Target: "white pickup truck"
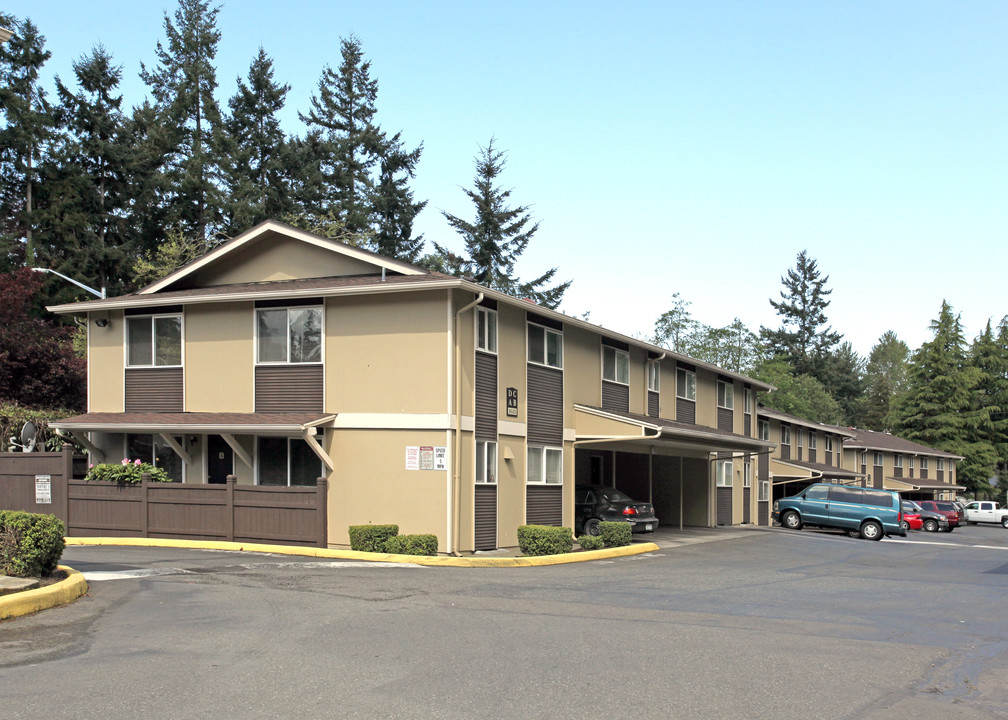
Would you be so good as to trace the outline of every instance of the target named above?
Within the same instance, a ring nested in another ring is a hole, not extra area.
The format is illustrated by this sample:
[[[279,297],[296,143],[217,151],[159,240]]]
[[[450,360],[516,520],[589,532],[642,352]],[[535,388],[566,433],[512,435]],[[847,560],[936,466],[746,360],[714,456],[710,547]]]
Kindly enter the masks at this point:
[[[983,523],[1000,523],[1003,527],[1008,528],[1008,509],[999,508],[999,503],[990,501],[975,501],[966,505],[966,521],[968,524]]]

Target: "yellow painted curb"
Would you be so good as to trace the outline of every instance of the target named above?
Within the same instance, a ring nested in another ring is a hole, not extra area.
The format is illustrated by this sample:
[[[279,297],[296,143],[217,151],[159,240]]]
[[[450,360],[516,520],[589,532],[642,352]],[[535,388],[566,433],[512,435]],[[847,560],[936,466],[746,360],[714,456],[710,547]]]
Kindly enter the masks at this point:
[[[88,590],[88,585],[83,574],[69,567],[61,565],[57,567],[68,574],[67,578],[51,585],[0,597],[0,620],[31,614],[43,610],[70,603],[83,596]]]
[[[170,539],[114,537],[67,537],[66,545],[80,545],[162,547],[238,551],[293,555],[322,558],[394,563],[405,563],[429,566],[452,567],[526,567],[555,565],[628,556],[658,551],[659,547],[653,543],[641,543],[628,546],[559,555],[528,557],[469,557],[419,556],[365,552],[326,548],[217,541],[197,541]]]

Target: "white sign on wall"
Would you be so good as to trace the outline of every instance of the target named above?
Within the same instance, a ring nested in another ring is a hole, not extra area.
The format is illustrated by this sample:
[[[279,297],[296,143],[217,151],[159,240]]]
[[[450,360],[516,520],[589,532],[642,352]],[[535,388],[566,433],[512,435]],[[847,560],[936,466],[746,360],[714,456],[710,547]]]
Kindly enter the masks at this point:
[[[52,504],[51,485],[51,475],[35,475],[36,504]]]
[[[447,466],[446,447],[434,447],[434,470],[446,470]]]
[[[405,463],[406,470],[416,470],[443,471],[447,469],[447,448],[443,446],[406,446]]]
[[[405,463],[406,470],[419,470],[420,466],[420,448],[417,446],[407,446],[406,449]]]

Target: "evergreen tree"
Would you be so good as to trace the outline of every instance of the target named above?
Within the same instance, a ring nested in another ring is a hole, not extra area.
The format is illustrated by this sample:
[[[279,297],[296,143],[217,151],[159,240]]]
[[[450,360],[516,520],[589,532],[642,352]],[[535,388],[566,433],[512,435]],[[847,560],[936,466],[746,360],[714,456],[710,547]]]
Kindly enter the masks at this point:
[[[5,43],[0,43],[0,110],[3,116],[3,124],[0,128],[0,208],[4,222],[0,252],[0,268],[36,264],[35,236],[33,231],[35,203],[34,199],[40,158],[54,130],[54,118],[44,90],[39,83],[39,72],[52,53],[45,49],[45,39],[30,20],[18,21],[10,15],[0,13],[0,26],[13,29],[13,36]]]
[[[976,369],[978,375],[971,402],[971,409],[975,417],[975,433],[972,441],[989,443],[996,455],[997,475],[1004,480],[1008,463],[1008,317],[999,324],[996,333],[989,320],[984,331],[974,340],[969,356],[971,366]]]
[[[56,110],[65,131],[42,167],[44,182],[40,185],[38,217],[40,254],[44,256],[46,265],[94,287],[107,288],[111,294],[120,294],[126,282],[128,261],[136,251],[136,237],[129,222],[129,188],[132,182],[130,148],[125,138],[125,119],[121,109],[122,96],[117,93],[122,69],[114,66],[111,57],[101,45],[89,54],[75,62],[73,66],[79,90],[74,94],[57,77],[56,82],[60,103]]]
[[[164,139],[168,142],[165,173],[168,187],[169,223],[180,225],[184,231],[209,241],[220,225],[222,200],[218,184],[221,177],[221,114],[214,95],[217,84],[214,60],[221,35],[215,24],[220,7],[210,8],[207,0],[180,0],[172,21],[166,12],[163,19],[168,48],[157,42],[158,67],[150,72],[142,65],[141,77],[151,89],[162,123],[173,131]]]
[[[377,185],[375,189],[373,202],[375,219],[374,249],[380,254],[412,263],[418,262],[424,243],[423,235],[413,236],[413,220],[426,205],[426,201],[415,202],[413,194],[407,183],[415,174],[415,168],[423,148],[422,144],[411,152],[404,149],[398,133],[383,144]]]
[[[307,210],[319,214],[333,209],[351,233],[362,233],[371,226],[372,216],[371,196],[374,186],[372,172],[379,161],[382,139],[381,131],[374,121],[378,88],[377,80],[370,77],[370,62],[365,61],[362,47],[358,38],[351,36],[341,40],[342,61],[337,72],[327,65],[318,83],[318,94],[311,97],[309,113],[300,113],[301,120],[307,124],[310,131],[315,129],[324,143],[325,155],[320,169],[324,186],[321,199],[323,205]]]
[[[230,112],[224,122],[227,161],[224,172],[226,190],[226,233],[235,235],[269,218],[278,218],[297,210],[293,195],[294,180],[291,176],[290,150],[278,117],[291,86],[276,84],[273,79],[273,62],[261,47],[251,64],[247,83],[237,77],[237,91],[229,101]]]
[[[761,335],[770,352],[785,357],[791,364],[797,374],[809,374],[828,386],[826,367],[828,355],[842,337],[828,326],[825,311],[829,304],[828,296],[833,292],[825,287],[829,277],[820,274],[816,261],[807,255],[807,251],[803,250],[798,254],[795,268],[789,270],[781,279],[784,289],[780,291],[781,301],[769,300],[781,319],[781,325],[777,330],[761,327]]]
[[[887,331],[880,338],[878,342],[871,350],[865,373],[865,390],[861,423],[868,429],[888,432],[893,426],[892,410],[895,400],[905,392],[907,387],[907,370],[910,352],[908,346],[896,336],[895,332]]]
[[[474,189],[463,189],[476,208],[476,218],[471,222],[442,211],[447,221],[464,239],[466,256],[462,274],[472,276],[476,282],[496,290],[520,297],[530,298],[539,304],[553,309],[559,305],[570,281],[548,287],[558,270],[554,267],[532,281],[521,281],[516,274],[515,265],[539,227],[539,222],[532,223],[528,206],[508,207],[507,203],[512,191],[499,189],[497,182],[505,166],[505,153],[494,148],[492,139],[475,157],[476,173],[473,181]],[[435,247],[440,254],[450,256],[450,251],[435,243]]]
[[[828,392],[837,400],[843,411],[843,422],[854,427],[860,424],[864,406],[865,382],[864,376],[865,362],[849,342],[843,342],[830,354],[825,357],[819,374],[819,378]]]

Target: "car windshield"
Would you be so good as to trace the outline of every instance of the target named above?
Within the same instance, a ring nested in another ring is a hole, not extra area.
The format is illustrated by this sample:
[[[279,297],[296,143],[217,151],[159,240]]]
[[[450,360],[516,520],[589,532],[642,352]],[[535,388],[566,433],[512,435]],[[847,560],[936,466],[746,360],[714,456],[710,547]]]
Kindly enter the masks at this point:
[[[598,491],[606,503],[635,503],[636,501],[620,491],[612,488],[607,488]]]
[[[909,501],[903,501],[902,506],[902,511],[912,513],[921,511],[919,507],[915,506],[915,504]]]

